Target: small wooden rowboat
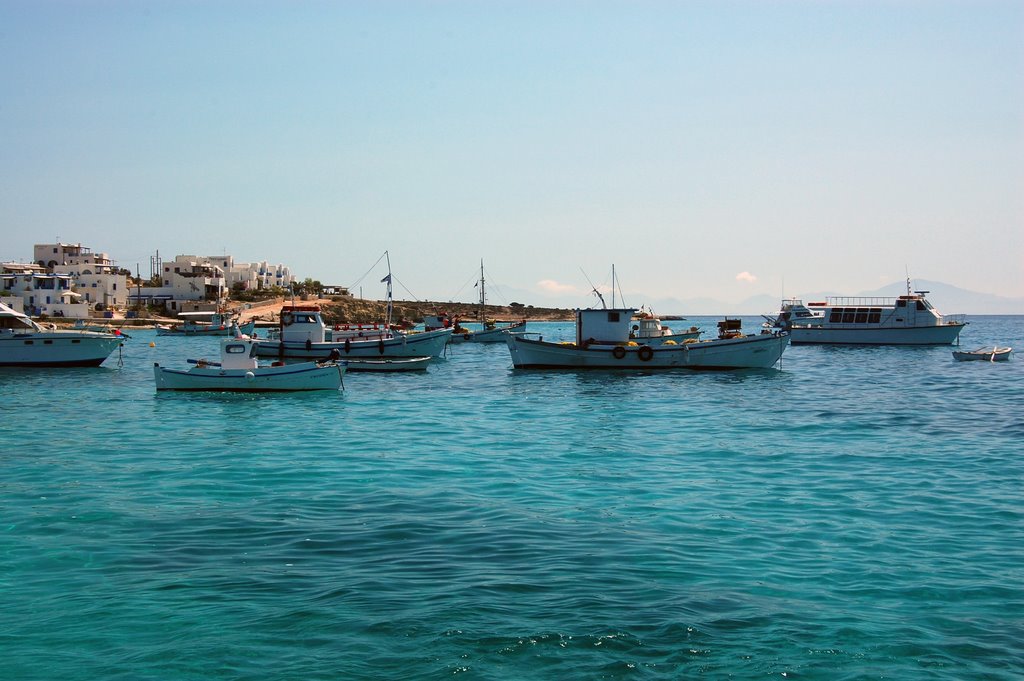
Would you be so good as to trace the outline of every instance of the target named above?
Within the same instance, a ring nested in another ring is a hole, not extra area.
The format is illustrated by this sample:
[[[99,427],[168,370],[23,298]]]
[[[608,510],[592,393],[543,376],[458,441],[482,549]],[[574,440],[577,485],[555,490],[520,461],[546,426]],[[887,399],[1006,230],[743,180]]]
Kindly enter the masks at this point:
[[[958,361],[1005,361],[1009,359],[1012,353],[1012,347],[995,347],[984,347],[968,351],[953,351],[953,357]]]

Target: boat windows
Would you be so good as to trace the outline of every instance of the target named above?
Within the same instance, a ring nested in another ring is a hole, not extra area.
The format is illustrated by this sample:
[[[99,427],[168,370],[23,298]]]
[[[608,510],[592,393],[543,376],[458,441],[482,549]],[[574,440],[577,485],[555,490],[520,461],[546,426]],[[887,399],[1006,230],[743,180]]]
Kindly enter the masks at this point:
[[[831,312],[829,319],[829,323],[840,323],[842,320],[842,313],[837,310]]]
[[[896,307],[906,307],[906,300],[902,299],[898,299],[896,302]]]
[[[26,345],[33,345],[34,343],[34,341],[30,340],[25,340],[24,343]]]
[[[44,344],[51,345],[53,344],[53,341],[51,340],[44,340]]]
[[[863,309],[858,309],[856,313],[855,320],[856,323],[866,323],[868,319],[868,314],[867,310]]]
[[[77,344],[81,343],[81,340],[79,339],[74,339],[70,342],[72,342],[72,344]]]
[[[843,314],[842,323],[853,323],[855,316],[855,310],[846,310]]]
[[[880,323],[880,310],[872,309],[868,315],[868,323],[875,324]]]
[[[927,310],[927,309],[924,303],[920,300],[919,300],[917,301],[916,302],[916,309],[919,311],[923,311]]]
[[[233,354],[243,354],[246,352],[246,348],[244,344],[229,344],[231,345],[226,345],[224,349],[226,353]]]
[[[613,323],[618,323],[620,320],[620,312],[608,312],[608,322]]]

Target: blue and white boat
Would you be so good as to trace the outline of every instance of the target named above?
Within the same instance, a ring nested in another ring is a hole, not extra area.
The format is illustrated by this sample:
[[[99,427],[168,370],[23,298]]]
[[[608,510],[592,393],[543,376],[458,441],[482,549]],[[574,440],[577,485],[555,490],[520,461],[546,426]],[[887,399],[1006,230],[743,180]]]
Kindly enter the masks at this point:
[[[234,337],[240,335],[251,335],[255,328],[255,321],[253,320],[240,325],[237,319],[217,312],[182,312],[177,315],[181,322],[170,325],[161,325],[157,327],[157,335],[218,336]]]
[[[202,359],[187,361],[195,366],[185,370],[169,369],[154,363],[154,376],[157,390],[253,392],[283,392],[321,390],[337,390],[342,387],[342,377],[346,369],[345,364],[336,362],[308,362],[289,364],[276,362],[268,366],[261,366],[257,358],[256,341],[249,338],[222,338],[219,363]]]
[[[123,344],[125,336],[115,329],[109,333],[70,329],[44,328],[23,313],[0,303],[0,366],[61,367],[88,367],[99,366]]]
[[[365,336],[356,335],[339,338],[336,331],[334,340],[327,340],[327,330],[318,305],[287,305],[281,308],[280,325],[275,338],[256,340],[257,352],[260,357],[321,359],[374,358],[404,358],[441,357],[452,333],[451,328],[419,333],[407,333],[393,329],[386,323]]]

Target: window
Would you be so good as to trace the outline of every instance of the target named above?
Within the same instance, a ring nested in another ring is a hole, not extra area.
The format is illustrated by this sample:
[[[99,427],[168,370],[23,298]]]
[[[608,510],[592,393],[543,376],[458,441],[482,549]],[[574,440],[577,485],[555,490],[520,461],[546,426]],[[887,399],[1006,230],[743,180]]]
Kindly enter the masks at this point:
[[[855,310],[846,310],[843,314],[843,323],[853,323],[855,318]]]
[[[906,301],[902,299],[898,300],[897,299],[896,306],[899,307],[906,307]]]
[[[917,302],[916,300],[916,309],[919,311],[924,311],[927,309],[922,301],[918,300]]]
[[[50,340],[44,340],[44,344],[47,345],[52,345],[54,341]]]
[[[35,342],[31,340],[28,340],[24,341],[25,346],[26,345],[33,345],[34,343]]]
[[[875,324],[880,323],[880,312],[876,311],[871,311],[868,316],[868,323]]]
[[[225,346],[225,352],[232,354],[241,354],[245,353],[245,346],[241,344],[233,344]]]
[[[82,340],[78,339],[74,339],[70,342],[72,342],[72,344],[80,344]]]
[[[856,323],[866,323],[868,316],[868,312],[862,309],[858,309],[856,313],[855,320]]]
[[[620,313],[616,312],[608,312],[608,322],[616,323],[620,321]]]
[[[829,318],[829,323],[840,323],[842,320],[842,313],[838,311],[832,311]]]

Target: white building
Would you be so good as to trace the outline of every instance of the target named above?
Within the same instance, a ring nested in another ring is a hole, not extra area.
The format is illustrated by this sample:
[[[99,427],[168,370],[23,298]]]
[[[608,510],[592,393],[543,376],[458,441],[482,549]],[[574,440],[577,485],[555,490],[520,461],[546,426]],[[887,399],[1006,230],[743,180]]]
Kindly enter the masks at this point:
[[[34,261],[52,273],[71,275],[74,280],[74,289],[81,297],[80,302],[100,309],[123,308],[128,304],[128,277],[120,272],[106,253],[93,253],[91,249],[80,244],[38,244],[34,246]]]
[[[173,261],[164,261],[160,275],[162,285],[158,287],[143,287],[129,292],[129,298],[133,303],[139,298],[147,304],[162,304],[168,311],[177,312],[183,310],[186,303],[200,301],[222,301],[226,294],[226,284],[224,268],[219,265],[224,262],[229,262],[230,258],[225,256],[216,258],[216,263],[209,258],[192,255],[177,255]]]
[[[163,304],[168,311],[177,312],[185,308],[194,309],[194,301],[222,301],[237,284],[244,290],[258,290],[275,286],[286,288],[296,279],[288,267],[281,265],[272,266],[266,261],[255,263],[235,263],[233,257],[228,255],[212,256],[179,255],[172,261],[165,261],[162,266],[161,287],[145,287],[140,290],[129,290],[129,298],[134,301],[138,297],[150,304]]]
[[[287,289],[295,281],[295,277],[287,266],[280,264],[272,265],[266,261],[254,263],[237,263],[232,262],[227,271],[227,284],[229,289],[234,289],[236,285],[240,284],[243,290],[258,290],[270,288],[275,286]]]
[[[46,271],[45,267],[37,264],[15,263],[3,263],[0,267],[0,300],[9,306],[33,316],[84,318],[89,316],[89,304],[81,301],[82,295],[73,290],[74,278],[71,274],[59,274]]]

